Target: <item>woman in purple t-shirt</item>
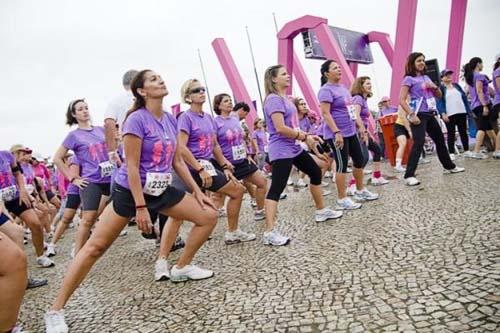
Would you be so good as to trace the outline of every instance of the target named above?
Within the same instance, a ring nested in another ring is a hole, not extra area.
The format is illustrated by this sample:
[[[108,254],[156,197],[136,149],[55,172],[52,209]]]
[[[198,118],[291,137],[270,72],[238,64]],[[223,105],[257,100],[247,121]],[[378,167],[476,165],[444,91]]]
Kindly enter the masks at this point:
[[[215,96],[213,105],[214,111],[217,115],[214,120],[217,134],[217,140],[224,156],[233,166],[233,174],[236,179],[256,186],[255,197],[257,208],[254,214],[254,219],[257,221],[265,218],[264,211],[264,202],[267,189],[267,180],[259,170],[254,161],[245,152],[245,146],[243,129],[240,124],[239,118],[235,115],[232,115],[233,105],[231,97],[227,94],[220,94]]]
[[[464,75],[468,88],[471,99],[471,106],[472,112],[475,117],[477,126],[476,141],[473,153],[471,157],[479,159],[484,159],[488,156],[479,152],[484,140],[485,135],[487,134],[492,144],[496,141],[496,136],[493,127],[493,123],[497,121],[498,117],[497,113],[493,112],[492,105],[489,93],[489,78],[480,72],[483,70],[483,63],[481,59],[482,58],[474,57],[468,63],[464,65]],[[500,150],[500,141],[496,146],[496,150]]]
[[[368,151],[371,151],[373,155],[373,176],[371,180],[371,185],[384,185],[389,183],[381,174],[381,165],[382,149],[368,130],[369,120],[371,116],[367,103],[367,98],[372,97],[372,90],[371,79],[367,76],[362,76],[357,78],[356,78],[351,87],[352,101],[356,115],[356,122],[359,134],[365,155],[365,167],[369,160]]]
[[[356,132],[356,117],[349,90],[340,83],[341,77],[341,73],[340,66],[333,60],[326,60],[321,67],[321,87],[318,93],[318,98],[325,124],[324,131],[324,137],[333,150],[337,168],[336,179],[338,196],[336,209],[352,210],[361,208],[361,203],[353,201],[347,197],[346,190],[346,178],[348,159],[350,155],[353,162],[353,175],[355,179],[356,187],[354,198],[358,201],[369,201],[378,199],[378,194],[370,192],[364,185],[363,179],[364,175],[363,173],[364,159],[361,145]]]
[[[234,164],[225,157],[218,142],[216,133],[217,126],[212,117],[203,111],[203,105],[206,100],[205,89],[198,80],[192,79],[185,82],[181,89],[181,96],[184,102],[190,105],[190,109],[183,113],[178,119],[178,138],[179,146],[184,148],[186,161],[190,167],[191,174],[200,188],[226,195],[230,198],[227,204],[227,214],[228,226],[224,238],[227,245],[255,240],[255,234],[245,232],[238,228],[241,205],[244,192],[244,188],[233,175],[234,169]]]
[[[264,129],[264,123],[263,119],[257,117],[254,121],[254,129],[252,135],[252,139],[255,146],[257,147],[256,158],[257,165],[260,170],[264,169],[267,154],[268,146],[267,139],[267,135]]]
[[[80,195],[82,203],[82,219],[78,227],[75,237],[74,253],[78,253],[80,249],[87,240],[90,234],[90,230],[105,206],[110,194],[110,177],[113,172],[115,165],[109,160],[107,148],[105,140],[104,127],[92,126],[88,105],[84,99],[76,99],[69,103],[66,115],[66,123],[68,126],[77,125],[76,129],[68,133],[62,144],[56,152],[53,161],[64,176],[73,184],[80,188]],[[68,167],[64,163],[63,159],[69,150],[73,151],[80,163],[80,170],[81,176],[72,177]]]
[[[408,186],[413,186],[421,184],[415,177],[418,161],[422,153],[425,140],[426,131],[435,144],[438,157],[446,173],[454,173],[463,172],[464,168],[458,167],[453,163],[449,155],[441,128],[436,118],[437,110],[436,98],[441,98],[442,96],[440,89],[425,73],[426,68],[424,55],[419,52],[414,52],[408,56],[405,68],[405,76],[403,80],[399,100],[400,104],[410,123],[410,128],[412,133],[413,143],[404,177],[405,181]]]
[[[494,65],[494,69],[492,77],[494,90],[495,93],[493,103],[493,114],[496,119],[498,119],[500,111],[500,56],[496,61]],[[498,131],[496,139],[496,150],[493,154],[493,158],[500,159],[500,132]]]
[[[271,185],[266,198],[265,208],[266,216],[266,229],[263,236],[263,242],[267,245],[280,246],[288,244],[290,238],[280,234],[275,228],[279,198],[286,186],[293,165],[308,175],[311,181],[310,190],[316,207],[315,218],[316,222],[323,222],[327,220],[341,217],[343,213],[325,207],[322,195],[321,186],[322,177],[321,170],[308,153],[301,147],[300,142],[304,143],[313,151],[317,152],[317,143],[321,139],[314,135],[310,135],[300,130],[298,120],[297,110],[295,106],[286,96],[286,91],[290,84],[290,76],[282,65],[277,65],[267,68],[264,79],[265,83],[266,96],[263,107],[267,126],[270,135],[269,142],[269,157],[272,167],[272,178]]]
[[[160,213],[179,219],[185,219],[195,223],[186,242],[186,248],[173,268],[169,270],[166,259],[159,259],[156,263],[156,270],[160,268],[165,277],[178,281],[213,277],[213,272],[190,264],[194,255],[208,238],[217,222],[217,214],[214,205],[200,190],[191,176],[182,157],[183,147],[177,147],[175,117],[164,112],[162,106],[164,96],[168,93],[164,82],[159,75],[150,70],[143,70],[136,75],[130,86],[136,100],[124,123],[122,130],[126,160],[122,165],[115,181],[112,196],[112,203],[106,207],[101,216],[100,220],[90,238],[78,253],[69,267],[58,295],[45,317],[47,331],[67,331],[68,327],[64,322],[63,308],[71,295],[85,277],[96,262],[104,253],[127,225],[131,217],[135,216],[138,227],[142,232],[151,233],[152,228],[151,213]],[[170,185],[173,169],[185,183],[193,192],[193,196]]]

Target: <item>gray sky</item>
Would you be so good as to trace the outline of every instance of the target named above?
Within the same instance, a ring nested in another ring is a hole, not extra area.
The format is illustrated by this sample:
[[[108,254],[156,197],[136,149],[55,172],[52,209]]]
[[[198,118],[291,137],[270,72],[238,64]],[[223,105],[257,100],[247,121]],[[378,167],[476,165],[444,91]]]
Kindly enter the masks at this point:
[[[0,60],[3,78],[0,82],[0,150],[9,149],[13,143],[22,143],[45,155],[53,155],[69,129],[64,123],[66,107],[71,99],[86,97],[95,125],[102,125],[104,110],[109,100],[121,91],[121,76],[128,69],[152,68],[164,77],[170,92],[166,100],[167,105],[178,103],[180,87],[184,80],[193,77],[202,78],[197,52],[198,47],[202,54],[211,95],[230,91],[226,80],[211,45],[213,38],[224,37],[253,99],[259,99],[244,26],[249,26],[260,80],[266,67],[275,63],[277,58],[277,46],[272,12],[276,12],[279,28],[288,21],[307,14],[328,18],[330,25],[363,32],[375,30],[389,33],[394,41],[398,0],[363,1],[359,0],[310,1],[284,0],[263,1],[139,0],[93,0],[77,1],[1,0],[0,5]],[[485,64],[485,73],[490,75],[495,54],[500,52],[498,19],[500,15],[500,0],[470,0],[468,7],[464,40],[463,63],[474,56],[481,56]],[[451,0],[420,0],[415,31],[414,49],[424,52],[428,58],[437,58],[442,69],[445,62]],[[372,48],[375,64],[361,67],[358,74],[371,76],[374,84],[374,97],[368,103],[374,108],[379,97],[388,94],[390,83],[390,69],[379,47]],[[315,91],[319,88],[319,67],[322,61],[301,59]],[[301,38],[296,38],[295,46],[297,53],[303,57]]]

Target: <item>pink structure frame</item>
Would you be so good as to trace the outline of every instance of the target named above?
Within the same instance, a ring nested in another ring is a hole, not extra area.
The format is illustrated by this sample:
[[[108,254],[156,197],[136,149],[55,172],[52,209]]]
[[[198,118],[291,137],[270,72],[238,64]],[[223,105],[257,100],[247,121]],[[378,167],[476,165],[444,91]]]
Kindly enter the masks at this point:
[[[343,84],[350,86],[357,74],[357,64],[346,61],[337,42],[328,27],[328,19],[307,15],[286,23],[277,35],[278,41],[278,63],[284,65],[289,73],[294,76],[311,110],[319,115],[319,103],[300,62],[293,49],[293,39],[303,31],[311,30],[315,32],[327,59],[335,59],[341,67]],[[390,97],[394,105],[398,105],[400,86],[404,73],[404,69],[407,56],[412,51],[418,0],[399,0],[396,35],[394,46],[390,37],[387,33],[373,31],[368,33],[369,42],[379,44],[388,62],[392,66]],[[458,76],[463,43],[463,37],[467,5],[467,0],[452,0],[449,31],[446,67],[454,71],[456,80]],[[237,101],[243,101],[249,104],[251,111],[246,120],[250,125],[257,114],[250,97],[228,48],[223,38],[216,38],[212,43],[213,47],[235,97]],[[289,86],[288,94],[292,93],[292,86]]]

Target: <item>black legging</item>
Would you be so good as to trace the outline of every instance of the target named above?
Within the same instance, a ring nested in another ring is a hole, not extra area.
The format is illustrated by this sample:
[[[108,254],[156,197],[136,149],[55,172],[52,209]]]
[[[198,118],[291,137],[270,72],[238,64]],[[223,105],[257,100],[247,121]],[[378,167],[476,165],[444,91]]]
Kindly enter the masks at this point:
[[[310,155],[306,151],[302,151],[300,154],[293,158],[275,160],[271,162],[272,168],[272,172],[271,185],[266,197],[269,200],[279,201],[280,196],[285,188],[293,165],[298,169],[309,176],[311,185],[320,185],[322,180],[321,170]]]
[[[455,125],[458,129],[460,137],[463,147],[464,151],[469,151],[469,146],[467,130],[467,113],[462,113],[460,114],[455,114],[448,117],[449,121],[445,122],[447,129],[447,138],[448,150],[450,154],[455,154]]]
[[[354,168],[363,168],[366,163],[364,163],[365,155],[363,152],[363,148],[356,134],[349,137],[343,137],[343,147],[341,148],[336,147],[333,139],[328,139],[327,141],[334,153],[334,157],[336,162],[336,171],[339,173],[347,173],[349,155],[351,157],[353,164]]]
[[[363,168],[365,167],[369,160],[369,151],[371,151],[373,155],[373,161],[376,162],[381,162],[382,150],[378,143],[377,143],[370,137],[369,136],[368,145],[362,142],[363,162]]]

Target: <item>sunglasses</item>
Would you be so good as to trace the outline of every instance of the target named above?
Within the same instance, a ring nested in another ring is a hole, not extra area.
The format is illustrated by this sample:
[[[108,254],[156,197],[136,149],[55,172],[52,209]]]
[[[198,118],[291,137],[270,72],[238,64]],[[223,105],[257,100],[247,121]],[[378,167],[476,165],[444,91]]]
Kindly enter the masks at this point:
[[[198,88],[194,88],[190,90],[190,94],[206,93],[204,92],[206,92],[206,88],[204,87],[196,87]]]

